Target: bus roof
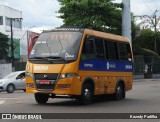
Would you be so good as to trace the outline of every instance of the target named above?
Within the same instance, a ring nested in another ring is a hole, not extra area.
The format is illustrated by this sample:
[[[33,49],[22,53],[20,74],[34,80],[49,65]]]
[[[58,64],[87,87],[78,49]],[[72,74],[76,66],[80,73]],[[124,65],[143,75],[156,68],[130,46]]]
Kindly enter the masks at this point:
[[[128,38],[118,35],[107,33],[93,30],[89,29],[84,29],[84,33],[88,35],[97,37],[105,39],[117,41],[128,42]]]
[[[94,30],[82,28],[76,27],[66,27],[62,28],[58,28],[51,30],[46,30],[43,32],[47,32],[62,31],[74,31],[79,32],[77,31],[81,32],[85,32],[83,33],[88,35],[97,37],[106,39],[111,40],[117,41],[128,42],[128,38],[118,35],[108,33],[104,32],[102,32]]]

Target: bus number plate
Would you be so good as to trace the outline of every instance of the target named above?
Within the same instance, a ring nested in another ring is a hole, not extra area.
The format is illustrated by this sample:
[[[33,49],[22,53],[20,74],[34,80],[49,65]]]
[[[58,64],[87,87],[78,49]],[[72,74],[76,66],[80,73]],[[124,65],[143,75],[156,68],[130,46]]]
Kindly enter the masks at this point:
[[[50,84],[50,80],[39,80],[39,84]]]

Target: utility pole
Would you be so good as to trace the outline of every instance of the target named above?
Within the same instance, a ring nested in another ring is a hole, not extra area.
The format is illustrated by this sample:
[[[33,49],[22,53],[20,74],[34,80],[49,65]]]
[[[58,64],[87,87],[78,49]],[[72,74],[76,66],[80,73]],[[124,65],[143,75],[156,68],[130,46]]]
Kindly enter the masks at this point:
[[[12,21],[13,19],[11,17],[10,21],[11,29],[11,59],[12,67],[14,67],[14,51],[13,38],[13,22]]]
[[[155,22],[154,26],[155,36],[154,35],[155,39],[154,37],[155,44],[154,42],[155,46],[154,44],[155,52],[157,52],[157,44],[156,35],[157,29],[156,28],[157,24],[155,23],[157,23],[156,18],[156,10],[154,16]]]
[[[130,44],[132,44],[131,41],[132,43],[131,38],[131,19],[130,4],[130,0],[122,0],[123,5],[122,20],[122,35],[128,38],[130,42]]]
[[[14,69],[14,48],[13,35],[13,20],[20,20],[21,22],[22,18],[10,18],[10,22],[11,30],[11,60],[13,71]]]
[[[155,34],[154,39],[154,47],[156,54],[157,52],[157,28],[156,28],[158,23],[157,20],[156,12],[160,11],[159,10],[155,10],[153,17],[154,15],[154,30]]]

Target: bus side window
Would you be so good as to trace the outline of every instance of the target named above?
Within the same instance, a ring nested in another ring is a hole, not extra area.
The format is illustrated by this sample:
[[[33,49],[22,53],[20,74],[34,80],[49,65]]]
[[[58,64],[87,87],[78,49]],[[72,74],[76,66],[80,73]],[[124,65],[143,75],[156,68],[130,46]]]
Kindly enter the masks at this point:
[[[89,37],[86,37],[83,45],[81,56],[81,61],[83,61],[88,59],[95,58],[94,44],[94,40],[93,39],[89,39]]]
[[[104,52],[104,48],[103,39],[96,38],[95,40],[95,44],[96,56],[97,59],[104,59],[105,57]]]
[[[132,59],[131,55],[132,56],[131,54],[130,45],[125,43],[120,43],[118,44],[119,50],[119,52],[120,60],[127,61],[131,61]]]
[[[120,60],[127,61],[128,59],[128,53],[126,45],[126,43],[120,43],[118,44],[119,50],[119,54]]]
[[[109,59],[114,60],[118,60],[119,59],[118,54],[118,52],[117,43],[112,41],[105,41],[106,54],[106,58]]]

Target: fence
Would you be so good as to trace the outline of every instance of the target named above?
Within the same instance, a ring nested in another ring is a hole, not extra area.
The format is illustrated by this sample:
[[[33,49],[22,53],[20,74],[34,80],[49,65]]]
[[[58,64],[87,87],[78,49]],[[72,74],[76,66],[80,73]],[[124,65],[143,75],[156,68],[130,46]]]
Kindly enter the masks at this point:
[[[15,62],[15,71],[20,71],[25,70],[26,64],[26,62]]]
[[[158,57],[150,56],[134,56],[134,74],[137,75],[144,75],[145,78],[151,78],[153,74],[160,74],[160,59]]]
[[[144,74],[145,69],[144,56],[134,56],[134,74],[138,75],[139,74]]]

